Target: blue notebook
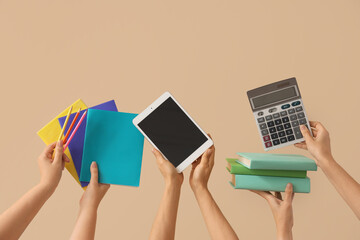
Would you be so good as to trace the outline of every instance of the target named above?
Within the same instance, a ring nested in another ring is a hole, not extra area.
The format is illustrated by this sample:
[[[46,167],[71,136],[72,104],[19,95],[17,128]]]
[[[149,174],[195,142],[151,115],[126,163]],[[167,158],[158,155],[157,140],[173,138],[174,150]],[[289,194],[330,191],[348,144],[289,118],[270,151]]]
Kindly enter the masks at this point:
[[[68,147],[75,166],[76,171],[78,175],[79,176],[80,176],[82,164],[82,160],[84,143],[86,125],[86,121],[83,121],[81,125],[79,127]],[[95,109],[111,111],[118,111],[114,100],[109,101],[90,108],[88,109]],[[72,113],[69,118],[69,121],[65,129],[65,132],[67,132],[70,125],[74,118],[76,114],[77,113]],[[63,126],[66,118],[66,116],[58,119],[59,123],[60,123],[61,127]],[[81,111],[79,116],[75,123],[74,129],[80,119],[82,115],[85,111],[85,109]],[[87,186],[89,182],[80,182],[82,187]],[[87,118],[87,116],[84,117]]]
[[[236,189],[249,189],[253,190],[272,191],[284,192],[287,184],[292,182],[294,192],[299,193],[310,193],[310,181],[309,177],[303,178],[279,177],[269,176],[243,175],[232,175],[232,179],[229,183]]]
[[[99,182],[102,183],[122,185],[133,186],[139,186],[143,152],[144,138],[142,134],[137,130],[131,121],[138,115],[131,113],[115,112],[89,109],[88,113],[82,161],[82,165],[80,177],[80,181],[89,182],[91,177],[90,170],[90,166],[93,161],[97,162],[99,171]]]

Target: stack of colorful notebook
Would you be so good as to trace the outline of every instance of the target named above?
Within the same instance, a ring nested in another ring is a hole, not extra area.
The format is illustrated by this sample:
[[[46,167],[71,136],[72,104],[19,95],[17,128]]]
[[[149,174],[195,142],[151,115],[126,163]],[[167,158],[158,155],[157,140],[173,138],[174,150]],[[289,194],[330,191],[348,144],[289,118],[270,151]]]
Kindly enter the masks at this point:
[[[301,155],[285,154],[250,153],[237,153],[238,158],[234,159],[230,158],[226,159],[228,163],[227,168],[232,175],[230,183],[235,189],[245,189],[269,191],[277,191],[281,192],[285,191],[286,186],[289,182],[293,184],[294,192],[305,193],[310,193],[310,180],[307,176],[307,171],[317,171],[317,165],[313,160]]]
[[[132,123],[133,118],[138,114],[119,112],[114,100],[109,101],[93,107],[88,108],[82,100],[77,100],[41,129],[38,134],[43,141],[47,145],[59,140],[63,140],[64,144],[64,151],[71,161],[65,165],[66,168],[78,183],[83,187],[87,186],[91,178],[90,171],[90,166],[93,161],[97,162],[99,170],[99,182],[103,183],[133,186],[139,186],[141,169],[144,138],[142,134],[138,131]]]

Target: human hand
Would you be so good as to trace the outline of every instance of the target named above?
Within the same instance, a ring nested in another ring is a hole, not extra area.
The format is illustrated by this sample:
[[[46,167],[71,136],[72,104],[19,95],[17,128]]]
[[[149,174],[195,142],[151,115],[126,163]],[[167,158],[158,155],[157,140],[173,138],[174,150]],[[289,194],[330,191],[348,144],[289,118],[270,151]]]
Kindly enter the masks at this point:
[[[165,159],[162,155],[158,150],[154,148],[152,151],[154,155],[156,158],[157,164],[160,171],[164,178],[165,182],[165,183],[170,185],[174,184],[179,187],[180,187],[183,181],[184,177],[183,178],[183,173],[178,173],[176,170],[176,169],[172,163]]]
[[[65,162],[69,162],[68,157],[64,154],[63,149],[63,145],[62,141],[57,141],[59,142],[48,145],[38,159],[38,163],[40,171],[41,179],[39,184],[43,186],[52,193],[57,187],[62,175],[62,171],[65,165]]]
[[[106,193],[110,187],[110,184],[106,184],[98,183],[98,168],[96,162],[92,162],[91,167],[90,165],[91,177],[89,184],[84,192],[80,201],[80,209],[85,209],[90,208],[96,211],[101,201]]]
[[[278,240],[281,239],[292,239],[292,229],[294,221],[293,220],[293,216],[292,203],[294,196],[292,183],[288,183],[285,190],[285,196],[283,201],[280,192],[275,192],[275,196],[268,191],[264,191],[250,190],[255,193],[256,193],[262,197],[267,201],[271,208],[276,225],[277,229]]]
[[[202,156],[192,163],[192,168],[189,179],[190,185],[193,191],[195,192],[202,189],[207,189],[207,185],[212,169],[214,165],[215,150],[215,146],[213,145],[208,149],[204,152]],[[211,138],[210,134],[209,137]]]
[[[313,133],[314,137],[312,137],[308,129],[303,125],[300,126],[300,129],[305,140],[304,142],[295,144],[296,147],[303,149],[308,150],[315,159],[316,164],[321,167],[322,164],[332,159],[333,159],[331,151],[330,141],[330,137],[328,132],[323,125],[319,122],[310,121],[310,126],[313,127]]]

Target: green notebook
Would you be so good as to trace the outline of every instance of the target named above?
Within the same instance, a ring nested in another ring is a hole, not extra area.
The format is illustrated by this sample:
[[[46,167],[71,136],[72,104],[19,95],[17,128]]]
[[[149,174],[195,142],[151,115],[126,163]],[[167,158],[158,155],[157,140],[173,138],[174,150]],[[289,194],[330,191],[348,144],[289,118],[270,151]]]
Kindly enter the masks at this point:
[[[292,182],[293,186],[294,192],[301,193],[310,193],[310,180],[308,177],[304,178],[295,178],[281,177],[265,176],[243,175],[232,175],[232,181],[229,183],[236,189],[262,190],[263,191],[273,191],[284,192],[287,184]]]
[[[305,178],[308,172],[304,171],[286,170],[271,170],[253,169],[249,169],[241,164],[237,162],[237,159],[228,158],[226,159],[228,163],[227,168],[231,174],[252,175],[269,176],[288,177]]]
[[[301,155],[289,154],[279,154],[257,153],[244,153],[237,153],[239,156],[237,162],[245,166],[250,169],[259,169],[284,170],[313,171],[317,171],[317,166],[314,160]]]

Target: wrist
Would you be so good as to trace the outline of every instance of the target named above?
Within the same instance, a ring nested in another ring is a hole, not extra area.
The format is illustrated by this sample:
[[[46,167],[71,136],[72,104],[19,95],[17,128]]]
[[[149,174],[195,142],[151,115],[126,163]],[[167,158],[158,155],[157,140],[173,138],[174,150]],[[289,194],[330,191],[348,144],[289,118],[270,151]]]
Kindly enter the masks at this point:
[[[183,182],[173,179],[169,179],[171,180],[167,180],[165,183],[166,190],[167,189],[181,189],[182,183]]]
[[[80,204],[80,213],[84,211],[89,212],[97,212],[99,205],[100,204],[94,203],[86,203],[84,204]]]
[[[328,168],[335,163],[336,163],[335,159],[334,159],[331,154],[330,156],[323,156],[318,159],[318,166],[323,169],[323,170]]]
[[[278,227],[277,232],[277,240],[289,240],[293,239],[292,236],[292,228],[290,227],[291,228],[284,229],[280,228],[280,230]]]
[[[199,185],[191,186],[192,190],[193,191],[195,195],[201,195],[205,193],[209,192],[207,185],[203,185],[201,184]]]
[[[36,187],[44,194],[49,198],[55,191],[56,189],[56,185],[55,187],[48,184],[47,184],[40,182]]]

